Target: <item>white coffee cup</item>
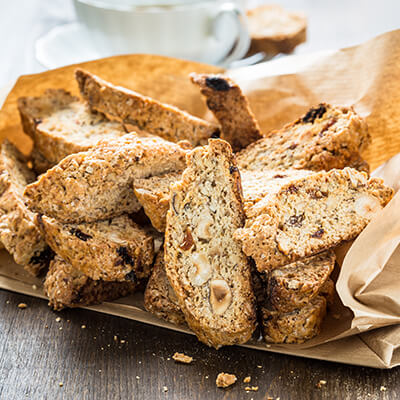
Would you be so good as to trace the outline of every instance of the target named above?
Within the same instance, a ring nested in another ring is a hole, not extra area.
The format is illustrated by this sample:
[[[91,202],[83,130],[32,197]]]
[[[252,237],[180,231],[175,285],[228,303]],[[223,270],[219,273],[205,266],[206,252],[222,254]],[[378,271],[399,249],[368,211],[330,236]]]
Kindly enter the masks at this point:
[[[247,52],[250,42],[249,34],[246,27],[244,14],[234,0],[83,0],[74,0],[75,7],[78,19],[86,28],[93,45],[99,53],[105,56],[118,54],[137,53],[156,54],[221,65],[228,65],[232,62],[243,57]]]

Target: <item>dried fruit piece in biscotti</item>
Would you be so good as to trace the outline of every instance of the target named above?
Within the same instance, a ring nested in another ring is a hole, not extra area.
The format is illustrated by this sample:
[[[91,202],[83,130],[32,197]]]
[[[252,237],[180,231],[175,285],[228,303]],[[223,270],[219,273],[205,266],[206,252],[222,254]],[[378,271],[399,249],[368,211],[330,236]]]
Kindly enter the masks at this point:
[[[251,285],[250,266],[247,258],[241,250],[240,244],[232,237],[235,230],[242,226],[244,222],[240,176],[229,144],[222,140],[210,140],[209,145],[192,151],[187,159],[188,167],[183,173],[181,181],[171,185],[171,195],[170,208],[167,214],[167,224],[165,242],[165,262],[167,275],[189,326],[204,343],[218,348],[224,345],[243,343],[249,340],[255,328],[255,316],[254,297]]]
[[[50,267],[44,282],[45,295],[49,298],[49,304],[54,310],[58,311],[70,306],[70,308],[98,304],[104,301],[112,301],[133,293],[138,285],[136,282],[129,281],[119,282],[96,280],[90,278],[83,274],[80,270],[75,268],[57,255],[54,260],[50,263]]]
[[[373,178],[369,179],[366,174],[350,168],[340,170],[322,171],[308,176],[290,181],[274,187],[269,185],[270,189],[260,201],[246,206],[246,214],[247,218],[245,227],[236,230],[235,237],[241,241],[246,255],[253,257],[259,271],[268,271],[317,253],[337,245],[344,241],[353,239],[361,232],[374,216],[378,212],[388,203],[393,195],[393,190],[385,186],[382,180]]]
[[[261,134],[260,129],[247,99],[237,84],[227,77],[221,75],[193,74],[191,76],[191,81],[200,87],[200,91],[206,98],[208,107],[213,113],[221,125],[221,138],[229,142],[235,152],[243,148],[261,138]]]
[[[157,255],[155,263],[153,267],[152,273],[147,285],[144,296],[144,305],[147,310],[159,318],[163,319],[176,325],[186,325],[185,318],[180,308],[178,300],[169,282],[165,271],[164,254],[163,250],[161,250]]]
[[[25,204],[23,194],[26,185],[35,179],[34,173],[27,167],[26,162],[23,156],[14,145],[6,140],[1,144],[0,157],[0,240],[6,249],[13,257],[16,263],[24,266],[26,270],[34,275],[38,275],[41,270],[48,266],[49,262],[53,255],[46,243],[35,221],[35,214],[28,209]]]
[[[26,187],[25,193],[30,207],[35,211],[55,218],[63,222],[87,222],[110,218],[125,213],[133,213],[141,207],[133,193],[132,185],[135,178],[142,178],[182,170],[185,166],[185,158],[186,150],[179,145],[156,137],[139,137],[135,134],[127,134],[118,139],[101,141],[97,146],[92,148],[87,151],[71,155],[62,160],[59,164],[39,177],[38,181]]]
[[[47,89],[44,93],[44,95],[39,97],[22,97],[18,98],[18,107],[24,132],[33,138],[35,137],[36,126],[42,122],[43,118],[45,118],[55,111],[67,107],[72,103],[77,102],[79,99],[63,89]]]
[[[317,171],[321,170],[340,169],[355,163],[360,164],[360,153],[368,146],[370,139],[366,122],[357,115],[351,108],[341,107],[336,107],[326,104],[321,104],[312,108],[302,117],[293,123],[287,125],[280,130],[269,133],[267,137],[261,139],[251,144],[237,155],[237,160],[240,170],[286,169],[290,168],[297,169],[307,169]]]
[[[326,299],[322,296],[318,296],[313,299],[305,306],[287,313],[281,313],[277,311],[272,311],[265,307],[261,307],[261,316],[263,336],[266,342],[275,343],[302,343],[318,335],[320,331],[323,320],[326,314]]]
[[[162,175],[143,179],[135,179],[134,184],[134,192],[139,202],[142,206],[146,214],[150,220],[154,228],[155,228],[160,232],[165,232],[166,215],[169,208],[170,194],[170,184],[179,180],[181,176],[181,173],[171,173]]]
[[[87,104],[79,101],[75,98],[71,97],[69,93],[60,90],[46,91],[44,96],[28,98],[24,98],[24,102],[31,105],[28,107],[20,107],[21,116],[22,120],[35,121],[37,122],[30,124],[29,132],[34,131],[33,137],[36,151],[42,154],[44,158],[54,165],[67,156],[78,152],[85,151],[94,146],[102,139],[114,138],[118,138],[127,133],[121,124],[117,122],[111,122],[102,113],[94,113],[89,110]],[[40,120],[35,119],[36,111],[38,109],[46,110],[45,105],[50,103],[54,105],[51,109],[47,109],[47,115],[43,111]],[[70,103],[67,99],[71,99]]]
[[[138,129],[174,142],[184,140],[188,140],[193,146],[206,143],[208,138],[219,135],[219,128],[215,125],[194,116],[173,106],[159,102],[158,101],[122,87],[117,87],[84,70],[77,69],[75,74],[81,94],[88,102],[90,107],[94,110],[98,111],[119,119],[123,124],[132,126]]]
[[[288,312],[306,305],[315,297],[320,293],[321,289],[327,281],[335,265],[335,256],[334,252],[330,250],[284,266],[269,273],[267,277],[267,302],[270,309],[281,312]]]
[[[46,216],[38,216],[38,221],[47,242],[54,252],[84,274],[94,280],[121,281],[128,279],[134,281],[149,277],[154,256],[154,250],[153,237],[142,228],[136,225],[128,216],[124,215],[112,219],[89,223],[73,224],[64,224]]]

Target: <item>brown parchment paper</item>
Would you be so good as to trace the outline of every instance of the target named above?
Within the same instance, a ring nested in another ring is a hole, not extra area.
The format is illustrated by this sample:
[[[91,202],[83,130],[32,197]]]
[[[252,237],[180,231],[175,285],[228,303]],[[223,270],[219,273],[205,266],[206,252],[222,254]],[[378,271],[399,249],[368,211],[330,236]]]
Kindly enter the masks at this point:
[[[368,122],[373,140],[366,157],[373,168],[380,166],[374,173],[396,189],[400,188],[400,155],[383,164],[400,151],[400,30],[383,35],[359,46],[312,56],[312,62],[302,62],[297,69],[295,57],[291,62],[290,73],[283,74],[271,63],[227,71],[244,89],[263,131],[267,132],[295,119],[311,106],[323,101],[339,105],[352,105]],[[255,338],[245,346],[255,349],[379,368],[390,368],[400,364],[400,191],[385,209],[373,220],[356,240],[337,249],[341,268],[336,271],[338,295],[333,308],[324,322],[321,335],[302,345],[268,345]],[[141,55],[112,57],[79,65],[118,85],[124,86],[177,106],[201,117],[211,118],[196,88],[191,85],[187,77],[190,72],[217,72],[222,70],[212,66],[157,56]],[[18,96],[41,94],[48,87],[66,88],[77,94],[73,73],[76,66],[68,67],[20,78],[7,97],[0,113],[0,140],[7,137],[25,152],[29,151],[31,143],[21,129],[16,104]],[[44,298],[40,281],[27,275],[20,267],[16,266],[7,252],[0,252],[0,288]],[[138,294],[117,301],[87,308],[179,331],[190,332],[157,319],[144,310],[142,296]]]

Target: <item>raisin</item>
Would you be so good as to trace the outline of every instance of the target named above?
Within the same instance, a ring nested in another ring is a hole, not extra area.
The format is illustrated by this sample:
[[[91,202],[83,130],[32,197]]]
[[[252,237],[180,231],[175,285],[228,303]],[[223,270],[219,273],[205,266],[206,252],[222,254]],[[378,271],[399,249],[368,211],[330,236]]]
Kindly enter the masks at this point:
[[[234,174],[233,173],[238,171],[238,168],[235,166],[230,166],[229,170],[230,174]]]
[[[325,114],[327,110],[325,105],[321,104],[319,106],[310,109],[301,120],[304,123],[314,123],[316,119],[320,118]]]
[[[289,150],[293,150],[299,145],[297,143],[295,143],[291,144],[288,148]]]
[[[217,139],[220,138],[220,134],[221,134],[219,129],[218,129],[212,133],[211,138]]]
[[[287,177],[287,175],[286,175],[276,174],[278,175],[274,175],[273,178],[276,179],[281,179]]]
[[[42,119],[40,118],[34,118],[34,124],[37,125],[41,123],[42,123]]]
[[[69,233],[75,236],[79,239],[83,241],[87,241],[87,240],[92,238],[92,236],[84,233],[79,229],[75,228],[71,228]]]
[[[171,203],[173,209],[176,215],[177,213],[178,215],[178,210],[177,212],[175,205],[176,195],[175,193],[172,198]]]
[[[135,283],[137,280],[137,278],[135,273],[133,270],[131,271],[127,274],[125,275],[125,279],[128,281]]]
[[[194,244],[194,241],[191,233],[188,227],[185,232],[184,238],[180,246],[181,249],[185,251],[189,250]]]
[[[117,254],[121,257],[123,264],[128,264],[132,266],[136,265],[134,260],[128,252],[128,251],[127,247],[123,246],[122,246],[117,249]]]
[[[291,185],[287,188],[287,192],[292,193],[290,194],[294,194],[298,192],[298,188],[294,185],[293,184]]]
[[[45,266],[49,264],[52,259],[54,258],[55,254],[50,247],[47,247],[37,255],[35,255],[30,259],[29,264],[33,264],[34,265],[36,264]]]
[[[206,80],[206,86],[214,90],[219,91],[227,91],[231,89],[229,82],[222,78],[218,77],[207,77]]]
[[[301,227],[304,219],[304,213],[300,215],[294,215],[289,217],[288,224],[289,224],[296,227]]]
[[[315,233],[310,236],[313,238],[321,238],[324,233],[324,229],[320,228],[320,229],[315,232]]]

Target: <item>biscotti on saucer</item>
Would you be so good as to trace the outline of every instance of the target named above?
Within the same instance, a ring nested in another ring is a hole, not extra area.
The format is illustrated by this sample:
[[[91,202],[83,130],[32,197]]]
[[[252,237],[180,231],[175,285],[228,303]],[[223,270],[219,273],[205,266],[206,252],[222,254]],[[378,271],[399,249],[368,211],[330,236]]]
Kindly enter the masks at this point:
[[[191,74],[191,81],[195,84],[199,86],[201,93],[206,97],[207,106],[214,114],[221,126],[221,139],[228,141],[235,152],[247,146],[251,143],[261,138],[261,134],[259,126],[251,109],[247,99],[238,85],[229,78],[221,75]]]
[[[26,270],[34,275],[38,275],[42,269],[46,268],[53,255],[46,243],[35,221],[35,214],[28,209],[25,204],[23,194],[26,185],[32,182],[35,178],[34,173],[27,167],[25,158],[12,143],[6,140],[1,144],[0,155],[0,240],[6,249],[13,257],[16,263],[25,267]]]
[[[89,223],[71,224],[64,224],[52,218],[39,215],[38,220],[46,241],[53,250],[57,254],[86,276],[94,280],[119,281],[129,280],[136,281],[150,276],[154,255],[153,237],[142,228],[137,225],[126,214],[112,219]]]
[[[71,308],[98,304],[104,301],[112,301],[130,294],[134,293],[138,285],[138,282],[127,281],[119,282],[96,280],[91,279],[82,273],[81,270],[75,268],[70,264],[58,256],[51,261],[49,269],[44,282],[45,295],[49,298],[49,304],[54,310],[58,311],[67,307]]]
[[[173,106],[159,102],[153,99],[122,87],[117,87],[82,69],[76,69],[76,77],[82,97],[87,100],[91,109],[119,119],[123,124],[135,127],[135,129],[159,136],[167,140],[175,142],[183,140],[187,140],[194,146],[206,143],[208,138],[215,136],[219,137],[219,127],[215,125],[194,116]]]
[[[229,144],[222,140],[209,140],[210,145],[192,150],[187,160],[188,167],[183,173],[181,181],[171,185],[171,193],[170,208],[167,214],[167,221],[165,241],[165,263],[167,276],[176,295],[187,323],[201,341],[216,348],[226,345],[245,343],[251,336],[255,328],[255,303],[251,285],[250,266],[247,258],[241,250],[240,244],[233,237],[233,233],[244,224],[240,176]]]

